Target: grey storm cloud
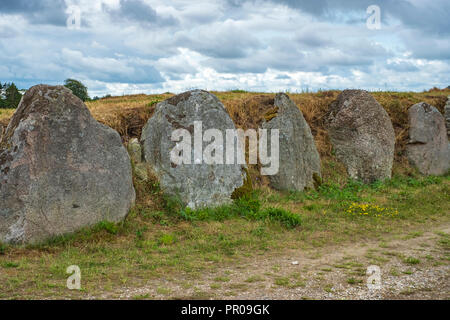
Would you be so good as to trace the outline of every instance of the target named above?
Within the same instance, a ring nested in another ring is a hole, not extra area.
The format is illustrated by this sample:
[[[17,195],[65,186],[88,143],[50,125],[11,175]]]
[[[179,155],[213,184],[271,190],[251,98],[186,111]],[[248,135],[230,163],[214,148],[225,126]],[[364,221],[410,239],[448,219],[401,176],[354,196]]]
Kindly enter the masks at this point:
[[[83,73],[86,77],[106,82],[137,83],[156,83],[164,81],[159,72],[153,66],[136,58],[126,58],[128,57],[119,58],[100,56],[88,56],[80,51],[67,49],[63,49],[61,54],[56,58],[60,60],[60,64],[76,73]]]
[[[266,0],[274,3],[283,4],[295,9],[299,9],[314,16],[326,19],[336,17],[337,13],[357,11],[360,12],[365,12],[366,8],[372,5],[377,5],[380,7],[382,20],[385,15],[399,20],[406,26],[439,34],[450,34],[449,20],[450,12],[450,1],[446,0],[424,1],[421,6],[415,5],[414,3],[404,0],[380,0],[376,1],[370,0],[316,0],[312,1],[292,0]],[[239,0],[229,0],[232,1],[241,1]]]
[[[201,53],[206,56],[214,58],[225,59],[243,58],[251,54],[255,50],[262,48],[263,44],[251,33],[235,26],[230,26],[217,30],[204,30],[195,35],[190,36],[182,35],[177,38],[177,44]]]
[[[34,24],[47,24],[51,25],[62,26],[66,24],[67,15],[65,12],[67,8],[66,4],[64,0],[41,0],[37,1],[33,0],[2,0],[0,4],[0,14],[12,14],[21,15],[31,23]]]
[[[105,5],[103,5],[103,10],[109,14],[115,19],[124,20],[140,23],[146,25],[156,25],[160,27],[165,26],[169,26],[178,25],[178,20],[171,16],[164,17],[157,14],[157,12],[150,6],[146,4],[139,0],[120,0],[120,9],[112,9]]]

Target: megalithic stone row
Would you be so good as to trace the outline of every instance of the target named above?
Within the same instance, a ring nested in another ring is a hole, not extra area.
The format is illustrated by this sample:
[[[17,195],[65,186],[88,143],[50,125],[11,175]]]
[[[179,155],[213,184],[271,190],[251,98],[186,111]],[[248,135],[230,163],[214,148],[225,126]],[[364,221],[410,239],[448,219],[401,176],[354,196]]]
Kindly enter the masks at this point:
[[[23,97],[0,142],[0,241],[12,243],[31,243],[38,242],[104,221],[118,222],[124,219],[135,200],[130,159],[118,133],[112,129],[94,120],[84,103],[68,89],[62,86],[37,85],[29,89]]]
[[[304,118],[302,113],[295,103],[285,93],[280,93],[275,96],[274,105],[276,112],[268,119],[262,123],[262,128],[269,130],[279,129],[279,168],[278,173],[272,175],[268,175],[271,187],[278,190],[292,190],[301,191],[307,188],[313,188],[319,184],[321,180],[321,164],[319,155],[309,126]],[[269,148],[269,153],[274,152]]]
[[[224,147],[227,128],[235,131],[236,127],[222,103],[212,94],[202,90],[192,90],[172,97],[158,104],[154,113],[143,129],[140,141],[143,147],[143,154],[146,162],[159,180],[162,191],[166,194],[177,199],[190,208],[213,207],[232,202],[231,196],[235,190],[243,185],[246,176],[245,169],[245,164],[239,164],[236,160],[231,164],[225,164],[226,151]],[[216,129],[215,133],[222,137],[222,143],[218,143],[219,147],[210,151],[216,155],[221,155],[217,162],[205,161],[204,155],[207,148],[216,139],[203,137],[203,134],[209,129]],[[183,161],[172,161],[171,151],[178,156],[185,157]],[[174,147],[181,144],[188,145],[190,150],[178,150]],[[188,136],[172,136],[176,132],[184,134]]]
[[[337,159],[344,164],[350,177],[368,183],[378,180],[383,180],[391,177],[392,168],[394,156],[395,134],[390,117],[380,104],[366,91],[362,90],[344,90],[330,106],[327,122],[328,133]]]
[[[409,140],[407,146],[407,155],[409,162],[419,170],[423,175],[442,175],[448,172],[450,168],[450,146],[447,135],[445,124],[445,120],[441,113],[435,107],[424,102],[411,106],[408,111],[409,127]]]

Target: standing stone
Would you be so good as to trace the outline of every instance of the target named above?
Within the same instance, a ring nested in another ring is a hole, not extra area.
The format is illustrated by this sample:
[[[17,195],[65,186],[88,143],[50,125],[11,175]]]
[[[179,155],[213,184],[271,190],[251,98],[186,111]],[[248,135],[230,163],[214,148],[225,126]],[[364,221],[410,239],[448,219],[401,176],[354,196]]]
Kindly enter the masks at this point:
[[[193,90],[177,95],[158,104],[154,114],[149,120],[143,130],[141,138],[141,142],[145,159],[160,182],[163,192],[182,201],[185,205],[193,209],[208,206],[212,207],[231,202],[231,195],[235,189],[243,185],[245,174],[242,164],[224,164],[226,129],[236,129],[234,124],[223,105],[214,95],[202,90]],[[211,142],[199,140],[202,150],[195,148],[194,141],[195,134],[201,134],[210,129],[217,129],[223,138],[223,143],[220,148],[223,154],[221,163],[208,164],[204,161],[203,152]],[[172,133],[178,129],[185,129],[184,132],[190,135],[190,140],[179,139],[191,146],[191,162],[178,164],[171,161],[170,153],[178,142],[172,140]],[[201,123],[201,128],[197,127]]]
[[[93,119],[87,107],[68,89],[62,86],[37,85],[29,89],[23,97],[0,142],[0,241],[12,243],[30,243],[39,242],[54,236],[72,232],[86,226],[90,226],[101,221],[118,222],[126,216],[135,199],[135,193],[132,182],[130,159],[117,132]]]
[[[450,140],[450,96],[448,96],[447,102],[445,108],[445,118],[447,131],[447,135]]]
[[[127,149],[131,159],[134,165],[134,174],[140,179],[144,181],[148,180],[147,166],[146,164],[142,159],[142,148],[138,139],[136,138],[131,138],[127,145]]]
[[[370,183],[379,180],[383,180],[391,177],[391,173],[394,155],[395,135],[391,120],[387,113],[382,107],[367,91],[361,90],[344,90],[331,105],[328,117],[328,133],[336,155],[337,159],[345,165],[348,173],[352,179],[361,180],[366,183]]]
[[[410,162],[413,166],[417,167],[422,174],[429,175],[444,175],[450,168],[450,147],[445,126],[445,120],[441,113],[434,107],[426,103],[422,102],[412,106],[408,111],[409,125],[409,141],[407,145],[407,155]]]
[[[269,121],[264,121],[262,125],[262,129],[268,129],[268,136],[270,136],[270,130],[279,129],[279,169],[277,174],[268,176],[271,186],[278,190],[296,190],[301,191],[307,188],[314,188],[316,183],[320,183],[321,177],[321,166],[319,154],[316,148],[313,136],[309,126],[305,120],[302,113],[295,103],[284,93],[280,93],[275,96],[274,103],[275,111],[265,118]]]
[[[136,138],[132,138],[128,143],[127,148],[130,156],[132,160],[138,163],[141,162],[142,158],[142,153],[141,146],[138,139]]]

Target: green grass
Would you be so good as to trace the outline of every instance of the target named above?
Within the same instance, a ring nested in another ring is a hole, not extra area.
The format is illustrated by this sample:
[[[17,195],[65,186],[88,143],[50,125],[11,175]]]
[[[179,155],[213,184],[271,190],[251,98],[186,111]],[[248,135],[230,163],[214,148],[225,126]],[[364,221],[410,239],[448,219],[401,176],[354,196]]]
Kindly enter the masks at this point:
[[[420,260],[417,258],[412,257],[408,257],[404,259],[403,262],[410,265],[415,265],[420,263]]]
[[[191,221],[221,221],[235,217],[239,217],[250,220],[257,220],[274,222],[278,222],[287,228],[295,228],[301,224],[301,216],[284,209],[270,207],[261,209],[260,201],[255,193],[252,195],[235,200],[232,205],[225,205],[214,208],[208,208],[208,207],[195,210],[186,207],[180,210],[180,215],[185,219]]]
[[[123,287],[140,286],[145,281],[182,275],[192,282],[203,274],[231,265],[238,265],[243,258],[278,255],[292,248],[312,248],[349,242],[365,241],[369,238],[378,239],[386,235],[398,234],[400,238],[418,236],[425,228],[449,221],[450,201],[450,176],[435,178],[394,176],[391,180],[366,186],[353,181],[343,184],[331,181],[325,182],[318,191],[311,190],[304,192],[278,192],[262,188],[251,198],[239,200],[225,207],[192,211],[182,210],[174,203],[166,202],[162,208],[152,208],[139,203],[129,214],[125,221],[117,224],[102,222],[91,228],[86,228],[74,234],[58,237],[38,245],[22,246],[0,245],[0,298],[29,297],[68,297],[79,298]],[[400,213],[395,216],[378,217],[366,216],[347,216],[344,209],[352,203],[369,203],[397,209]],[[66,268],[71,265],[78,265],[82,273],[82,291],[69,291],[66,287]],[[275,276],[274,280],[278,286],[294,287],[302,285],[303,281],[292,277],[283,278]],[[351,261],[342,261],[341,266],[349,270],[357,272],[358,265]],[[446,249],[449,245],[448,235],[442,233],[438,243]],[[226,279],[230,276],[218,276],[216,282],[220,284],[219,278]],[[382,259],[377,255],[371,254],[372,259]]]
[[[245,282],[252,283],[263,281],[265,280],[260,276],[258,275],[254,275],[256,276],[252,276],[246,279]]]
[[[164,234],[158,239],[158,243],[161,245],[169,245],[173,244],[176,240],[175,236],[172,234]]]
[[[0,265],[4,268],[15,268],[19,267],[19,263],[14,262],[10,261],[7,261],[1,264],[3,265]]]
[[[347,283],[352,285],[357,284],[359,284],[363,282],[364,281],[360,279],[356,279],[352,277],[353,278],[348,278],[347,281]]]
[[[288,287],[290,283],[290,279],[286,277],[279,277],[275,279],[274,283],[279,286],[281,286]]]
[[[440,237],[438,241],[439,245],[444,249],[446,250],[450,250],[450,234],[448,234],[443,232],[439,232],[438,234]]]
[[[214,281],[219,282],[229,282],[230,280],[230,278],[228,277],[222,276],[220,277],[216,277],[215,276]]]

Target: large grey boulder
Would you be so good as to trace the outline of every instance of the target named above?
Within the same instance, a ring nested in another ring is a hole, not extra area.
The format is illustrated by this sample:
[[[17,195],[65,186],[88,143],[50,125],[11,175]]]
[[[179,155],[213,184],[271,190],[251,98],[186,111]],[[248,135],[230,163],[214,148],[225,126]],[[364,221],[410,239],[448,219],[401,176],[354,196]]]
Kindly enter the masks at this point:
[[[447,131],[447,135],[450,140],[450,95],[447,100],[447,102],[444,110],[445,116],[446,125]]]
[[[395,135],[391,120],[387,113],[382,107],[367,91],[361,90],[344,90],[331,105],[327,121],[328,133],[336,155],[337,159],[345,165],[348,173],[351,178],[368,183],[378,180],[383,180],[391,177],[391,173],[394,155]]]
[[[217,206],[231,202],[231,195],[235,189],[242,186],[245,178],[244,166],[235,162],[232,164],[217,163],[207,164],[202,157],[202,153],[195,153],[194,138],[195,132],[202,134],[209,129],[217,129],[222,136],[225,144],[226,129],[236,129],[234,124],[223,105],[214,95],[202,90],[193,90],[177,95],[158,104],[153,115],[148,121],[142,132],[141,141],[144,157],[153,172],[159,180],[163,192],[182,201],[187,206],[194,209],[207,206],[212,207]],[[180,142],[186,143],[191,146],[191,163],[173,163],[170,154],[178,142],[172,140],[172,134],[177,128],[191,135],[190,142],[180,138]],[[194,122],[201,123],[201,132],[196,131]],[[200,143],[203,151],[210,142],[204,141]],[[225,149],[222,144],[223,158],[225,158]]]
[[[101,221],[118,222],[126,216],[135,199],[135,192],[133,186],[130,159],[116,131],[95,121],[86,106],[68,89],[62,86],[37,85],[29,89],[23,97],[18,108],[14,114],[0,143],[0,241],[12,243],[34,243],[62,234],[73,232],[83,227],[92,225]]]
[[[440,112],[434,107],[426,103],[422,102],[412,106],[408,111],[409,125],[409,140],[406,149],[408,158],[411,164],[416,167],[422,174],[429,175],[444,175],[450,168],[450,147],[447,135],[444,118]]]
[[[321,166],[319,154],[316,148],[313,136],[309,126],[304,118],[302,113],[295,103],[285,93],[280,93],[275,96],[274,103],[275,113],[270,116],[271,119],[262,123],[262,128],[268,130],[268,136],[271,136],[270,131],[274,129],[279,129],[279,168],[278,173],[268,176],[271,185],[274,189],[281,190],[296,190],[301,191],[307,188],[314,188],[317,183],[320,183],[321,177]]]

